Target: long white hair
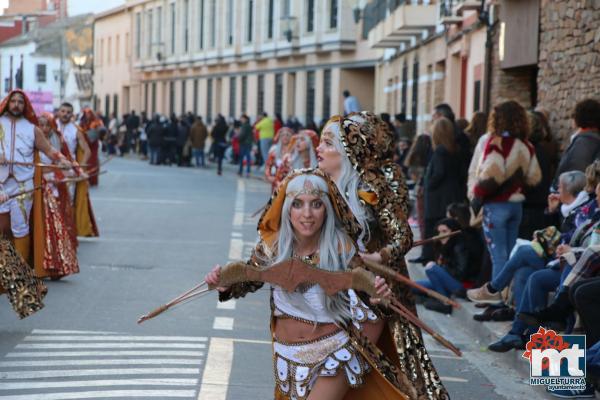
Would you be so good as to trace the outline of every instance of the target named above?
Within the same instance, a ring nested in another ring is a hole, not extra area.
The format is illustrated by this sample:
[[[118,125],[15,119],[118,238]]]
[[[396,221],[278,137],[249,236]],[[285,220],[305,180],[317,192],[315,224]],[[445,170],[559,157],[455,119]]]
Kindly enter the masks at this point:
[[[295,146],[293,150],[291,160],[291,164],[293,169],[311,168],[316,168],[318,164],[315,151],[312,140],[307,135],[299,133],[297,139],[305,142],[309,155],[310,161],[310,165],[305,166],[302,156]]]
[[[361,227],[361,234],[358,239],[360,243],[366,243],[369,237],[368,216],[367,212],[361,203],[358,193],[361,183],[360,177],[358,173],[353,167],[347,155],[341,140],[340,124],[337,122],[328,122],[322,132],[328,131],[332,133],[334,147],[340,153],[342,160],[340,173],[338,178],[335,182],[339,190],[349,206],[351,210]]]
[[[321,228],[319,243],[319,268],[333,272],[346,270],[352,258],[355,254],[355,248],[351,239],[342,227],[334,211],[332,204],[327,195],[322,195],[321,199],[326,209],[325,219]],[[281,214],[281,223],[277,240],[274,245],[277,249],[277,254],[272,262],[277,263],[291,258],[294,244],[297,240],[290,218],[290,210],[294,197],[287,197],[287,193],[300,192],[308,181],[315,188],[327,194],[328,190],[326,182],[319,176],[303,174],[292,179],[287,185],[286,195]],[[344,325],[351,318],[348,295],[343,291],[328,297],[324,292],[322,294],[326,310],[330,317],[339,324]],[[282,291],[287,301],[305,312],[315,314],[303,297],[289,295],[286,291]]]

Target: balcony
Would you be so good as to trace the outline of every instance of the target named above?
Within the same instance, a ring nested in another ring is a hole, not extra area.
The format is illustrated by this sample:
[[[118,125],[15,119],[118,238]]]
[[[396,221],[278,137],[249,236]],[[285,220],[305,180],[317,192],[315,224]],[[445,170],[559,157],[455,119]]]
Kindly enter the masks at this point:
[[[460,1],[455,1],[454,10],[454,14],[458,16],[462,16],[463,15],[465,11],[477,11],[481,9],[481,1],[479,0],[464,0]]]
[[[364,11],[365,25],[369,28],[368,37],[370,47],[375,48],[384,48],[397,47],[402,43],[409,43],[416,37],[422,36],[423,31],[435,28],[437,21],[437,5],[433,1],[383,0],[378,0],[368,4]]]

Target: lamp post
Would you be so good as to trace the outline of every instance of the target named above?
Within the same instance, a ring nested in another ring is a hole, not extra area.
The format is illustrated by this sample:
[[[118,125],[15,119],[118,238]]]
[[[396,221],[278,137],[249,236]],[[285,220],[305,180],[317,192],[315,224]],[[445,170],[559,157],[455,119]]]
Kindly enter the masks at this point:
[[[287,41],[291,43],[293,40],[294,27],[294,23],[296,19],[296,17],[292,16],[288,14],[284,16],[280,19],[284,22],[284,30],[283,32],[285,37]]]

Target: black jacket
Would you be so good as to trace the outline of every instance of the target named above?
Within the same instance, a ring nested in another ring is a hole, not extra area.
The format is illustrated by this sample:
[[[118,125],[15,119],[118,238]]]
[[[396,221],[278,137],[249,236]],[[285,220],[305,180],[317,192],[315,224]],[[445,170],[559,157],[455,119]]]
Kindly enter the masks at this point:
[[[467,228],[461,233],[449,240],[447,244],[442,246],[439,250],[438,262],[456,279],[460,281],[476,280],[482,260],[484,248],[484,244],[479,232],[472,228]]]
[[[162,145],[162,139],[163,129],[161,125],[158,121],[154,121],[149,124],[148,129],[148,142],[149,146],[156,147]]]
[[[576,170],[584,172],[587,167],[600,157],[600,132],[596,131],[588,131],[576,135],[573,139],[561,158],[556,173],[554,180],[554,186],[556,186],[560,175],[564,172]]]
[[[460,202],[464,200],[465,193],[462,189],[462,163],[459,152],[453,154],[448,152],[445,147],[440,145],[434,151],[426,170],[424,177],[424,213],[426,219],[442,219],[446,214],[446,209],[448,205],[454,202]]]

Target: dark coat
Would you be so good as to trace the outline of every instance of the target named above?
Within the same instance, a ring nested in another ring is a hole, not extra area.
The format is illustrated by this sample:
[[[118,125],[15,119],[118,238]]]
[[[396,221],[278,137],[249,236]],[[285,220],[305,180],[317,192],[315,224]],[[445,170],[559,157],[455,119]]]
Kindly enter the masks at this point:
[[[446,214],[446,208],[450,203],[463,201],[465,197],[465,193],[462,189],[462,161],[458,152],[453,154],[448,152],[445,147],[440,145],[434,151],[425,173],[424,178],[424,213],[426,219],[443,218]]]
[[[600,132],[596,131],[588,131],[576,135],[573,139],[561,158],[556,173],[554,180],[554,186],[556,186],[560,175],[564,172],[577,170],[584,172],[587,167],[600,157]]]
[[[158,121],[156,121],[149,124],[147,133],[148,137],[148,142],[149,146],[153,147],[157,147],[162,145],[163,135],[163,129],[161,125]]]
[[[438,259],[445,269],[456,279],[460,281],[468,281],[475,280],[479,272],[479,267],[481,264],[484,247],[483,240],[476,230],[467,228],[465,231],[450,239],[448,243],[439,250],[439,255]]]

